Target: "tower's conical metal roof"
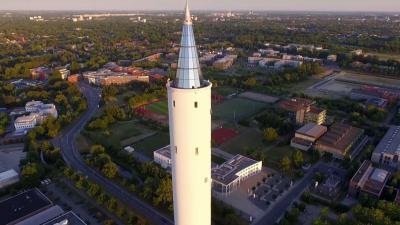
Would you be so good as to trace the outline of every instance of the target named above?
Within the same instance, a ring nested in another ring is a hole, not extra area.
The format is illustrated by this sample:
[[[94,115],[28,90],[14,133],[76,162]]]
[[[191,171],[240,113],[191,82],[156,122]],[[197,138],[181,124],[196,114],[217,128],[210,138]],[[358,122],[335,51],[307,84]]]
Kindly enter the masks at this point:
[[[189,89],[201,87],[202,81],[202,75],[194,36],[191,16],[190,13],[188,1],[187,0],[185,10],[185,20],[183,26],[181,42],[176,80],[174,82],[174,86],[177,88]]]

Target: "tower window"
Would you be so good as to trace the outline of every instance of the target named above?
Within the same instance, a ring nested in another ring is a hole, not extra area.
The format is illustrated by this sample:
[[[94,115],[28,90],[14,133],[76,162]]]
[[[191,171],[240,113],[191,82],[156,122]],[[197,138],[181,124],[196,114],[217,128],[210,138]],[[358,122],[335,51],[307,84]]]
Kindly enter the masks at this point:
[[[194,104],[195,108],[198,108],[198,102],[195,102]]]
[[[173,101],[173,105],[175,108],[175,101]]]
[[[199,153],[199,151],[197,147],[195,150],[196,157]]]
[[[204,179],[204,183],[207,183],[208,182],[208,178],[207,177]]]
[[[177,155],[177,146],[175,146],[175,152]]]

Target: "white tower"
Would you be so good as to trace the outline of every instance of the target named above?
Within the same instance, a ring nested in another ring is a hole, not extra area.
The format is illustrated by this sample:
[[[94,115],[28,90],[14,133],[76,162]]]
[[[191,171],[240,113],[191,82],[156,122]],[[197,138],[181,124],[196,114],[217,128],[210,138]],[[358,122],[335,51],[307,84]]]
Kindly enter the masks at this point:
[[[167,82],[170,132],[170,138],[172,161],[173,193],[174,203],[174,215],[175,225],[211,225],[211,88],[212,84],[202,79],[198,55],[193,32],[192,21],[188,4],[186,2],[185,19],[183,26],[181,45],[176,80]]]

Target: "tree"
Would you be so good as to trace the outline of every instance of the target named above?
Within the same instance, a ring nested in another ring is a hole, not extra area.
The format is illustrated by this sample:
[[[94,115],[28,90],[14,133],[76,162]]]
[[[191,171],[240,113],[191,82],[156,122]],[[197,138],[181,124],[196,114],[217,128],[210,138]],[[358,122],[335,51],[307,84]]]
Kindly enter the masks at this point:
[[[101,155],[99,154],[105,153],[105,148],[101,145],[93,145],[90,150],[90,153],[94,156]]]
[[[280,163],[280,167],[284,173],[288,173],[289,172],[291,168],[291,163],[292,165],[290,158],[288,156],[284,156],[281,160]]]
[[[277,140],[278,136],[278,135],[277,131],[273,128],[269,127],[264,130],[264,136],[267,142],[273,142]]]
[[[300,168],[303,164],[304,163],[303,154],[300,150],[298,150],[294,152],[293,157],[293,163],[296,168]]]
[[[250,78],[244,81],[244,85],[248,88],[252,88],[257,85],[257,80],[254,78]]]
[[[116,175],[118,171],[118,168],[115,163],[111,162],[106,163],[103,167],[102,170],[101,170],[104,175],[108,178],[114,178]]]
[[[29,163],[22,167],[21,174],[21,176],[23,180],[24,181],[31,185],[33,185],[37,183],[40,180],[44,173],[44,169],[41,164],[35,163]]]
[[[76,73],[80,72],[81,68],[80,64],[75,61],[74,60],[71,64],[71,65],[70,69],[72,73]]]
[[[165,177],[160,183],[157,189],[155,194],[156,196],[153,200],[153,202],[157,205],[162,204],[166,205],[169,204],[169,207],[172,211],[172,203],[173,199],[172,188],[172,181],[171,177]]]

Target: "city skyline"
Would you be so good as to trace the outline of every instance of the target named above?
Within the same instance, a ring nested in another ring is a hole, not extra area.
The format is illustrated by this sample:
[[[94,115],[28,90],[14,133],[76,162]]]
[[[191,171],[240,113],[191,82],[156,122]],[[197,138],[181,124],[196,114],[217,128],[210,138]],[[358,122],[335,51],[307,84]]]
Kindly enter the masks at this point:
[[[386,0],[380,1],[372,0],[360,1],[362,0],[348,1],[340,0],[328,2],[313,0],[300,0],[295,4],[289,0],[269,0],[265,1],[259,0],[251,0],[244,2],[237,1],[235,2],[230,2],[227,0],[221,0],[217,2],[210,0],[205,0],[201,1],[192,1],[191,6],[192,10],[247,10],[270,11],[347,11],[345,12],[359,11],[370,12],[374,11],[385,12],[396,12],[400,11],[400,2],[396,0]],[[0,6],[0,10],[164,10],[168,11],[173,10],[182,10],[183,0],[172,0],[167,2],[166,0],[151,0],[144,2],[124,0],[107,1],[105,0],[89,0],[85,1],[73,0],[68,1],[64,0],[55,1],[47,0],[38,0],[32,1],[16,0]]]

